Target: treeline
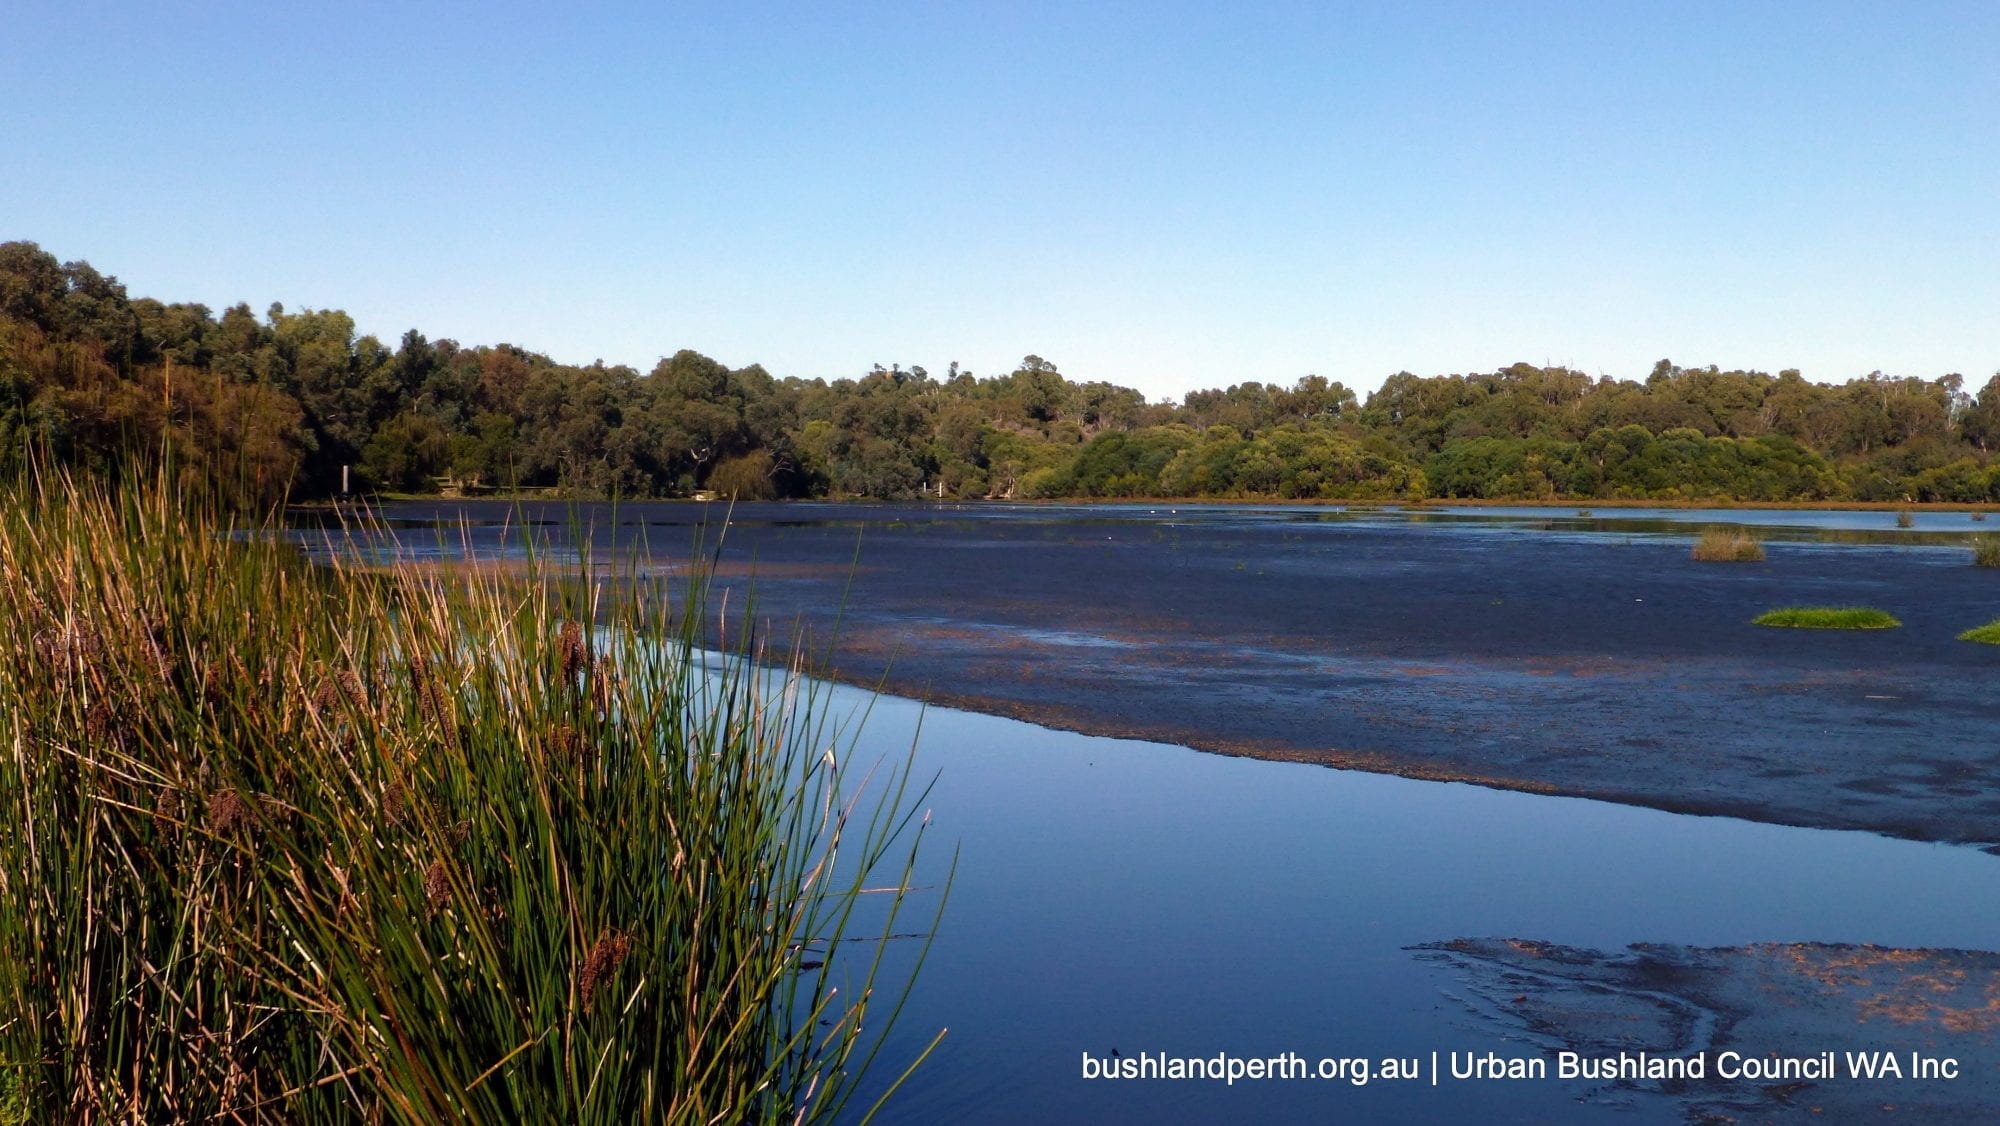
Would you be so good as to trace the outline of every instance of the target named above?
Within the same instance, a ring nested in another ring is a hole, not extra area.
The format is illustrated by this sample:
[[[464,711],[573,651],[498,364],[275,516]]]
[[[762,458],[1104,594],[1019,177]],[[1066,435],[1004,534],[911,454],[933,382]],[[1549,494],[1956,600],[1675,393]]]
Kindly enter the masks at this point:
[[[82,262],[62,263],[31,242],[0,243],[0,460],[39,456],[105,469],[136,451],[167,451],[185,476],[216,484],[244,503],[332,494],[347,477],[355,490],[554,489],[581,494],[669,497],[708,491],[750,499],[825,496],[988,498],[1171,497],[2000,501],[2000,375],[1971,395],[1958,374],[1931,380],[1870,375],[1832,386],[1799,376],[1658,364],[1643,383],[1520,364],[1493,373],[1428,377],[1397,373],[1364,401],[1340,383],[1309,375],[1289,387],[1247,382],[1161,404],[1110,383],[1073,381],[1034,355],[1005,376],[880,366],[856,379],[785,379],[681,350],[644,373],[625,366],[563,364],[511,345],[466,346],[408,331],[392,349],[336,310],[226,309],[129,297],[118,281]]]

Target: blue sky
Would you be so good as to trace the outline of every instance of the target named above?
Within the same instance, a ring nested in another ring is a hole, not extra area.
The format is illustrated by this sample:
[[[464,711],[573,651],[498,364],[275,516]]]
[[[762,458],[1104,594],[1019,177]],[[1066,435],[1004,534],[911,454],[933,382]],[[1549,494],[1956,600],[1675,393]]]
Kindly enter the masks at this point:
[[[1656,360],[1804,371],[1809,378],[1962,372],[1975,387],[2000,365],[2000,3],[1151,4],[271,5],[17,3],[0,31],[0,238],[25,238],[118,275],[136,296],[342,308],[391,344],[403,330],[639,366],[684,347],[791,376],[856,376],[876,362],[1001,373],[1036,352],[1074,378],[1109,379],[1161,397],[1251,379],[1286,383],[1313,372],[1368,390],[1389,374],[1488,370],[1522,360],[1640,379]]]

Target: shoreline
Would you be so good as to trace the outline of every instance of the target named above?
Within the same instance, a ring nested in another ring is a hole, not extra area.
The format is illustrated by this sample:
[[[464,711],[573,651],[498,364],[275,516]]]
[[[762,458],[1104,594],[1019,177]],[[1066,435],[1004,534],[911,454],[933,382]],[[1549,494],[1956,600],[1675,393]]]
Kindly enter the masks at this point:
[[[1770,541],[1768,562],[1724,565],[1690,561],[1685,537],[1495,535],[1475,522],[1283,522],[1109,512],[1049,520],[994,520],[930,506],[860,505],[818,510],[768,503],[735,506],[715,583],[736,622],[748,596],[768,637],[800,628],[840,682],[1072,731],[1182,745],[1198,750],[1801,826],[1857,830],[1986,848],[2000,841],[2000,797],[1983,782],[2000,763],[1989,734],[2000,724],[2000,648],[1957,641],[1957,634],[1995,619],[2000,580],[1958,555],[1912,545]],[[603,506],[578,513],[600,560],[647,542],[649,567],[678,564],[710,512],[706,506],[620,504],[616,526]],[[1750,623],[1766,609],[1801,604],[1880,606],[1904,621],[1904,628],[1863,634],[1763,629]],[[466,507],[398,506],[390,517],[444,519]]]

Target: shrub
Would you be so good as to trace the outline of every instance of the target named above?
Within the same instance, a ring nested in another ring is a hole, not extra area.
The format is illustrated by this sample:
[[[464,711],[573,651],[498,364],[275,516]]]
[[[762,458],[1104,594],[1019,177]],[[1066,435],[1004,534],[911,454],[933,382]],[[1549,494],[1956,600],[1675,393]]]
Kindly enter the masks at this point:
[[[1890,614],[1877,609],[1853,607],[1838,608],[1816,607],[1795,607],[1772,610],[1755,619],[1754,624],[1771,627],[1808,629],[1867,630],[1895,628],[1901,626],[1901,622]]]
[[[1745,530],[1711,527],[1703,531],[1691,551],[1691,558],[1696,561],[1717,562],[1745,562],[1766,560],[1765,551],[1757,539]]]

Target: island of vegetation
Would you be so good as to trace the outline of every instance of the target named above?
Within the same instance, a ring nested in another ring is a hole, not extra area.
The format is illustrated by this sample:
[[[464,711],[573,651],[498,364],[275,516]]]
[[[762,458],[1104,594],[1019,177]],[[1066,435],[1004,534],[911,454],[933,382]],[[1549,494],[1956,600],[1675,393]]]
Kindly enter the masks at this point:
[[[190,474],[229,482],[242,499],[329,497],[343,488],[411,493],[538,489],[575,495],[788,497],[1400,499],[1942,503],[2000,502],[2000,374],[1972,393],[1959,373],[1928,379],[1873,372],[1836,385],[1809,381],[1792,369],[1773,374],[1659,362],[1642,382],[1521,363],[1485,374],[1391,375],[1365,400],[1343,384],[1310,374],[1287,386],[1247,381],[1162,404],[1109,382],[1074,381],[1036,355],[1001,376],[880,365],[854,379],[778,378],[755,364],[739,369],[683,349],[644,373],[624,365],[568,364],[508,344],[467,345],[410,331],[392,348],[336,310],[226,308],[129,297],[120,282],[83,262],[64,263],[31,242],[0,243],[0,457],[35,447],[70,465],[105,468],[130,448],[171,449]]]

